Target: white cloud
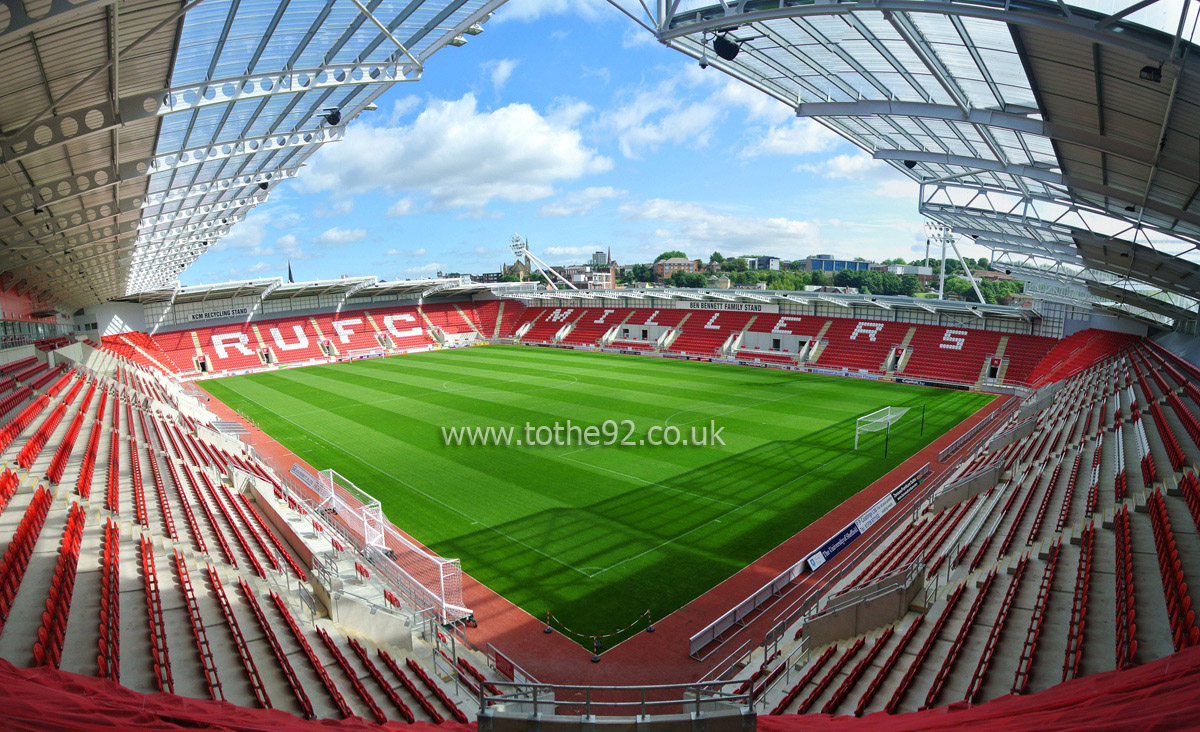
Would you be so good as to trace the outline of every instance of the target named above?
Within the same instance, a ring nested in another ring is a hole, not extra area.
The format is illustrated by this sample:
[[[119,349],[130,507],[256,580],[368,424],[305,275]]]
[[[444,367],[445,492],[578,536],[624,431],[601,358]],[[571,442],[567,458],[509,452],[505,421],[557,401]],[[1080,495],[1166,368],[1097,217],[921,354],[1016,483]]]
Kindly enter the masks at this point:
[[[556,217],[579,216],[588,214],[599,204],[604,201],[623,196],[625,192],[609,186],[591,187],[578,191],[566,194],[557,200],[546,204],[539,210],[538,215],[545,217]]]
[[[331,247],[336,247],[341,246],[358,241],[366,237],[367,233],[366,229],[347,229],[339,227],[333,227],[323,232],[313,239],[314,243],[320,246]]]
[[[545,16],[571,13],[575,13],[586,19],[596,19],[600,14],[601,9],[605,4],[604,0],[509,0],[496,15],[496,20],[510,20],[531,21],[539,19]]]
[[[627,49],[641,47],[657,45],[657,39],[653,34],[640,27],[635,25],[630,25],[622,35],[622,47]]]
[[[763,218],[738,215],[711,209],[696,204],[662,199],[654,199],[642,203],[623,206],[621,210],[630,220],[658,223],[654,233],[662,244],[686,250],[699,248],[705,252],[715,249],[727,254],[767,254],[792,258],[800,258],[817,252],[820,239],[820,226],[816,223],[779,217]]]
[[[276,239],[275,248],[276,252],[291,259],[302,259],[311,257],[303,251],[303,249],[299,239],[293,234],[287,234]]]
[[[404,273],[415,275],[428,275],[435,274],[442,269],[442,265],[436,262],[406,269]]]
[[[411,198],[407,197],[403,197],[394,202],[387,210],[386,215],[389,217],[401,217],[410,214],[413,210],[414,204]]]
[[[581,68],[581,72],[584,78],[594,77],[600,79],[604,85],[608,85],[611,81],[611,72],[609,68],[605,67],[592,68],[584,64]]]
[[[799,119],[780,125],[770,127],[762,137],[755,143],[746,147],[741,153],[745,156],[772,155],[804,155],[829,150],[842,141],[840,137],[820,124],[810,119]]]
[[[488,71],[493,88],[495,92],[499,93],[508,81],[519,62],[519,61],[506,58],[488,62],[482,65],[484,69]]]
[[[684,79],[677,75],[664,79],[653,85],[623,94],[624,99],[603,115],[598,127],[616,137],[623,156],[636,159],[642,151],[654,151],[665,142],[677,144],[690,141],[699,148],[707,144],[715,122],[720,118],[722,108],[703,99],[691,101],[679,88]]]
[[[233,226],[228,234],[220,239],[210,247],[210,251],[235,250],[238,257],[261,257],[276,254],[280,247],[278,243],[290,237],[286,236],[278,240],[274,246],[267,244],[267,239],[273,234],[272,229],[287,228],[297,225],[300,221],[300,216],[288,206],[273,206],[261,206],[252,210],[244,220]]]
[[[855,179],[860,178],[869,173],[874,172],[886,166],[882,161],[876,160],[862,153],[842,154],[831,157],[822,163],[820,169],[828,178]]]
[[[875,183],[873,194],[878,197],[915,199],[919,191],[919,183],[900,173],[891,166],[864,153],[840,154],[832,157],[817,165],[800,165],[797,170],[819,173],[827,178],[871,182]]]
[[[418,257],[426,255],[426,248],[419,248],[414,250],[389,249],[385,254],[385,256],[413,256]]]
[[[748,121],[778,125],[794,118],[794,110],[778,100],[742,82],[710,69],[706,71],[689,65],[687,69],[690,74],[702,76],[710,83],[715,79],[719,84],[719,88],[714,96],[724,107],[738,107],[744,110]]]
[[[314,211],[315,215],[321,217],[330,217],[350,214],[353,210],[354,206],[354,200],[350,198],[332,200],[329,204],[320,206]]]
[[[546,255],[561,257],[579,257],[586,256],[590,257],[597,249],[595,246],[550,246],[545,249]]]
[[[791,108],[743,83],[711,70],[702,70],[697,65],[687,64],[657,70],[654,76],[657,81],[626,90],[616,96],[614,105],[602,116],[597,127],[597,134],[608,134],[616,138],[624,156],[635,158],[645,151],[654,151],[663,143],[681,144],[690,142],[694,147],[703,147],[708,143],[715,129],[727,113],[740,111],[746,124],[764,123],[784,127],[793,114]],[[832,145],[836,138],[821,137],[820,146]]]
[[[231,277],[242,277],[259,274],[273,270],[276,266],[260,260],[248,266],[232,268],[228,271]]]
[[[392,125],[398,124],[400,120],[407,116],[409,112],[413,110],[420,105],[420,99],[415,95],[410,94],[394,102],[392,111],[388,119],[388,123]]]
[[[878,182],[875,189],[875,194],[882,197],[908,199],[916,201],[919,194],[920,184],[897,173],[892,177]]]
[[[572,128],[577,126],[594,110],[591,105],[581,100],[567,97],[563,97],[555,100],[554,106],[550,108],[545,116],[548,122],[556,126]]]
[[[512,202],[528,202],[553,195],[555,182],[575,179],[609,170],[613,162],[584,145],[579,131],[543,116],[528,104],[513,104],[491,111],[480,111],[472,93],[458,100],[432,102],[408,126],[350,126],[342,143],[322,149],[314,158],[310,171],[297,182],[307,192],[332,190],[348,195],[379,188],[391,191],[426,191],[436,207],[481,208],[494,199]]]

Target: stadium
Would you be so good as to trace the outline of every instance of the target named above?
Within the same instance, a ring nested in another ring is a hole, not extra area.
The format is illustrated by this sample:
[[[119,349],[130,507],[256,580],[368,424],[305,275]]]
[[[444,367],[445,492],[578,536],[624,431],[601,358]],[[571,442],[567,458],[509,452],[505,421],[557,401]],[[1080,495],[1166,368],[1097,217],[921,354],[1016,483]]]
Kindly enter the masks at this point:
[[[7,729],[234,729],[669,730],[1191,728],[1199,711],[1200,633],[1189,587],[1200,581],[1200,136],[1200,74],[1190,56],[1196,9],[1173,5],[1167,30],[1137,22],[1156,0],[1100,9],[1086,2],[943,0],[611,2],[630,28],[687,61],[832,132],[913,183],[942,280],[930,298],[819,288],[577,286],[514,237],[512,252],[531,275],[510,283],[457,275],[389,280],[377,276],[271,277],[182,286],[180,277],[331,143],[393,87],[415,83],[464,43],[482,44],[506,0],[123,0],[0,0],[0,462],[0,727]],[[1009,305],[947,295],[945,274],[952,263],[972,277],[959,245],[987,249],[992,273],[1022,282],[1025,297]]]

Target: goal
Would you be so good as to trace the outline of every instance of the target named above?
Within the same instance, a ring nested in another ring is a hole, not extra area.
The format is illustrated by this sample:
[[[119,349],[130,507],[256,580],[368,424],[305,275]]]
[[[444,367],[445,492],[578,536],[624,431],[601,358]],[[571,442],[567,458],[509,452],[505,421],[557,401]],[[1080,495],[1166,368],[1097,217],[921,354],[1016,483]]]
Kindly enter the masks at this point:
[[[898,407],[888,406],[859,418],[856,420],[855,435],[855,450],[859,450],[860,436],[865,433],[884,431],[889,435],[893,424],[901,419],[910,409],[909,407]]]

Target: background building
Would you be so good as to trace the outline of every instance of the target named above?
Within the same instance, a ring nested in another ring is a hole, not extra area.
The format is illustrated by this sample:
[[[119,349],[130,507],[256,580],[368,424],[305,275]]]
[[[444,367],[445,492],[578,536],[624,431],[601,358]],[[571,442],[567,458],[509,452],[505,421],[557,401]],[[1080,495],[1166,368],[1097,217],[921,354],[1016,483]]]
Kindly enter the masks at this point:
[[[693,260],[680,257],[671,257],[654,263],[653,268],[655,276],[659,279],[667,279],[677,271],[682,271],[686,273],[692,273],[700,271],[703,265],[699,260]]]
[[[843,270],[858,270],[865,271],[871,269],[871,263],[866,261],[840,259],[830,255],[812,255],[803,260],[804,271],[811,272],[817,271],[828,272],[835,272]]]

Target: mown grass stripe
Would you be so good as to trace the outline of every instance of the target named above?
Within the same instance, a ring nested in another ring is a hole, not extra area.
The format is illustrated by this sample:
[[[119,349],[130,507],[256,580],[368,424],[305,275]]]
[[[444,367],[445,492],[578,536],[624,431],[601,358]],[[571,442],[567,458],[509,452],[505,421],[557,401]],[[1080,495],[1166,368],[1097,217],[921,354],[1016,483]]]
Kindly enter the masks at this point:
[[[462,558],[464,570],[537,616],[548,610],[580,632],[607,633],[648,609],[660,618],[729,576],[818,518],[988,402],[987,395],[853,379],[663,359],[521,347],[489,346],[265,373],[204,383],[216,397],[254,419],[270,434],[317,468],[332,467],[381,500],[390,519],[438,552]],[[722,426],[726,445],[701,447],[605,446],[454,447],[442,443],[441,427],[550,425],[556,422],[596,426],[609,419],[637,422],[636,442],[653,426]],[[854,418],[888,405],[914,407],[896,427],[885,459],[882,432],[865,438],[861,451],[853,452]],[[919,434],[919,407],[926,406],[925,435]]]

